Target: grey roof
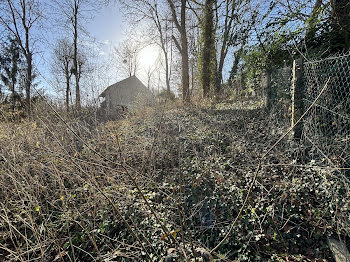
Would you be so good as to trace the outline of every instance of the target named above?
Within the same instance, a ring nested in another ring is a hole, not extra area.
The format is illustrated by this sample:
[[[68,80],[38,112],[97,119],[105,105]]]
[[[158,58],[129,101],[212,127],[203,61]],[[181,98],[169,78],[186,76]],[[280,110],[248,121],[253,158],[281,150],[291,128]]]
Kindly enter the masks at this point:
[[[133,75],[112,85],[108,86],[99,96],[100,97],[105,97],[106,93],[112,88],[118,88],[122,86],[125,86],[125,84],[131,85],[135,85],[135,84],[139,85],[144,88],[147,89],[147,87],[134,75]]]

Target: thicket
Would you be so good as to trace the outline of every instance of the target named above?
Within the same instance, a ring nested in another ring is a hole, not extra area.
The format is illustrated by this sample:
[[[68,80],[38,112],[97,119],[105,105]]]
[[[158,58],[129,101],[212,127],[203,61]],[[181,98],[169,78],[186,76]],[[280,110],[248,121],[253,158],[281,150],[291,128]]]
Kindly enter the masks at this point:
[[[1,205],[0,214],[0,256],[6,261],[27,261],[35,259],[46,261],[138,261],[146,260],[163,261],[193,261],[194,255],[210,260],[209,253],[223,238],[242,205],[262,155],[281,135],[282,129],[273,128],[271,120],[262,109],[260,101],[248,101],[234,104],[224,103],[209,106],[201,105],[187,110],[165,104],[154,108],[144,108],[121,120],[99,124],[90,111],[76,119],[58,119],[52,108],[40,107],[32,121],[24,120],[20,122],[2,121],[0,127],[0,159],[1,163],[0,190]],[[212,254],[219,261],[333,261],[327,242],[327,236],[349,236],[349,204],[348,183],[332,169],[295,164],[303,151],[284,139],[263,162],[245,207],[227,240]]]
[[[317,166],[304,147],[286,139],[274,144],[286,130],[288,124],[279,117],[289,109],[281,110],[276,104],[288,105],[280,100],[289,99],[287,92],[279,92],[278,83],[273,81],[274,70],[300,57],[321,57],[349,49],[348,18],[343,11],[350,7],[346,1],[316,1],[311,13],[304,14],[303,2],[294,1],[300,8],[276,16],[279,20],[266,20],[279,2],[271,1],[266,14],[248,12],[251,2],[224,1],[222,6],[215,1],[208,0],[201,24],[203,33],[197,46],[199,57],[195,56],[206,94],[227,98],[228,102],[215,104],[208,100],[197,105],[189,104],[189,59],[186,27],[188,10],[187,1],[182,1],[179,11],[172,1],[168,0],[173,21],[177,19],[177,47],[181,53],[184,108],[173,102],[176,96],[168,91],[159,95],[160,104],[150,108],[145,107],[125,113],[115,121],[101,121],[98,110],[80,108],[80,99],[76,100],[77,106],[71,110],[73,117],[60,108],[46,103],[40,97],[31,109],[32,66],[30,49],[23,66],[16,41],[9,41],[1,54],[1,80],[8,95],[0,113],[0,260],[9,261],[187,261],[212,260],[212,256],[219,261],[332,261],[332,255],[328,245],[328,236],[349,242],[350,198],[348,177],[334,168]],[[221,85],[223,66],[228,51],[234,51],[230,82]],[[78,87],[78,57],[75,51],[75,69],[67,67],[66,76],[76,75]],[[69,108],[69,79],[67,78],[66,107]],[[285,32],[289,22],[301,25]],[[269,83],[264,91],[261,81],[265,75]],[[225,19],[214,21],[219,9]],[[238,79],[242,82],[239,90],[233,85]],[[237,93],[236,102],[231,101],[233,90]],[[25,106],[30,117],[23,118]],[[25,105],[23,89],[27,88]],[[215,40],[219,31],[223,36]],[[158,2],[147,2],[150,7]],[[251,99],[242,99],[243,94]],[[180,10],[184,15],[177,17]]]

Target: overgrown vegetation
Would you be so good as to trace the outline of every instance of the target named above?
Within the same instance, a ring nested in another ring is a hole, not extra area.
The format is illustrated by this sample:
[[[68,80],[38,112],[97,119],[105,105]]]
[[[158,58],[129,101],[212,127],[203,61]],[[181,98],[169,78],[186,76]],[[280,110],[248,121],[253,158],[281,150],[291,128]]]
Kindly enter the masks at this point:
[[[109,1],[71,0],[57,1],[27,0],[0,1],[0,32],[5,35],[0,42],[0,261],[196,261],[335,261],[329,243],[338,240],[346,247],[350,240],[349,137],[350,4],[348,0],[262,0],[129,0]],[[97,12],[113,2],[119,2],[129,35],[116,46],[105,36],[99,43],[83,24],[93,20]],[[146,77],[150,103],[143,103],[144,93],[130,95],[133,85],[110,85],[118,71],[130,77],[139,76],[142,68]],[[108,86],[109,91],[119,88],[124,90],[104,95],[105,101],[98,101],[100,92]],[[108,46],[117,57],[117,67],[113,63],[113,54],[107,52]],[[122,100],[113,106],[111,100],[125,96]],[[289,122],[299,130],[295,136]],[[61,94],[53,98],[54,90]]]
[[[54,113],[47,115],[38,113],[34,121],[2,122],[0,134],[1,174],[0,189],[1,205],[0,244],[1,256],[7,261],[26,261],[39,258],[49,261],[132,261],[169,259],[172,255],[182,261],[193,259],[197,248],[204,248],[209,251],[221,241],[241,207],[262,155],[278,138],[284,130],[274,126],[269,115],[263,112],[260,101],[249,101],[242,103],[224,103],[211,106],[200,105],[186,110],[168,105],[135,112],[125,119],[100,125],[92,119],[91,112],[84,118],[71,120],[65,118],[66,124],[55,117]],[[327,236],[339,235],[348,236],[349,203],[348,184],[331,169],[297,165],[303,150],[284,139],[263,161],[258,177],[244,210],[229,237],[213,254],[218,261],[333,261],[327,242]],[[165,258],[167,251],[172,246],[178,250]],[[135,179],[145,199],[141,197],[131,177]]]

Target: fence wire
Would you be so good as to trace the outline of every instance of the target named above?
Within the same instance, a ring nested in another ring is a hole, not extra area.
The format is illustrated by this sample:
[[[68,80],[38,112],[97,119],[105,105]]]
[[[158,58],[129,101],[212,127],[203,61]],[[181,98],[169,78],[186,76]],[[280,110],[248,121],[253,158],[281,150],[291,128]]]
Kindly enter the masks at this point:
[[[292,67],[284,66],[283,68],[275,69],[272,73],[271,80],[271,84],[273,91],[272,99],[273,101],[273,108],[272,110],[275,115],[275,121],[277,121],[279,125],[289,125],[290,121],[290,109],[291,93],[290,91],[291,87],[292,71]]]
[[[306,109],[312,103],[323,87],[328,78],[331,78],[327,88],[305,119],[304,124],[304,139],[307,144],[311,145],[310,156],[313,160],[329,165],[334,165],[338,167],[350,167],[350,53],[335,57],[331,57],[321,60],[308,62],[304,63],[304,75],[305,93],[304,104]]]

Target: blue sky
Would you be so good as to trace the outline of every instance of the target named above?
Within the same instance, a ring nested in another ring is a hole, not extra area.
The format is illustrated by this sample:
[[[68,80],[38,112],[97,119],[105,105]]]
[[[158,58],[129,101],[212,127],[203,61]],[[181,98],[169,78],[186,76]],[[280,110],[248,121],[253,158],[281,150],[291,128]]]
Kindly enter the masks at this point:
[[[119,10],[119,7],[115,4],[111,4],[108,6],[101,6],[101,9],[94,13],[93,19],[88,20],[83,26],[89,35],[88,37],[81,33],[85,47],[86,45],[90,52],[94,53],[94,62],[102,64],[112,59],[111,54],[114,47],[122,37],[124,24],[122,20],[122,15]],[[52,12],[50,6],[46,4],[45,0],[42,0],[42,4],[45,18],[43,21],[42,26],[35,27],[32,32],[36,40],[34,46],[34,63],[39,72],[37,83],[39,88],[45,93],[54,97],[57,97],[56,87],[58,86],[52,74],[51,66],[53,58],[53,50],[56,43],[57,39],[66,37],[68,38],[72,38],[71,33],[61,29],[59,23],[62,21],[55,22],[53,16],[49,14]],[[106,85],[117,80],[116,74],[111,73],[109,77],[106,69],[104,68],[106,81],[103,83],[96,83],[99,85]],[[116,69],[111,67],[109,71],[113,72]],[[106,86],[102,86],[97,89],[102,89]]]
[[[98,40],[103,42],[108,41],[111,43],[113,43],[117,41],[121,38],[122,34],[122,29],[123,25],[122,20],[122,16],[117,5],[111,5],[102,8],[98,13],[94,19],[90,21],[90,23],[86,26],[88,32]]]
[[[131,30],[130,25],[124,21],[125,19],[119,9],[118,5],[115,3],[108,6],[99,5],[100,10],[92,12],[94,16],[93,19],[89,20],[83,25],[89,36],[81,34],[82,43],[87,47],[92,56],[94,70],[85,81],[94,88],[94,92],[89,95],[97,97],[100,92],[109,85],[121,80],[124,76],[118,74],[116,60],[113,55],[114,49],[118,44],[119,41],[125,38],[125,34],[132,32],[135,36],[135,30]],[[44,0],[40,0],[44,9],[44,13],[47,19],[43,22],[43,26],[36,29],[39,40],[36,44],[37,51],[34,55],[34,61],[43,78],[39,77],[39,87],[43,89],[47,94],[55,95],[55,87],[57,84],[51,73],[51,66],[53,55],[53,49],[58,38],[66,37],[72,39],[72,33],[59,29],[59,24],[63,24],[63,21],[56,22],[56,26],[51,20],[55,20],[51,14],[53,8],[49,6],[50,1]],[[137,76],[147,85],[147,77],[145,77],[147,68],[151,66],[159,55],[159,51],[154,48],[146,47],[140,52],[140,69]],[[227,56],[223,73],[224,80],[226,80],[230,69],[232,65],[232,52],[230,51]],[[153,87],[157,88],[159,80],[164,77],[155,72]],[[139,39],[147,38],[147,35],[140,35]],[[136,30],[142,31],[139,26]],[[163,83],[159,84],[162,88]],[[172,87],[176,87],[175,83]]]
[[[92,63],[95,70],[85,80],[91,85],[95,85],[94,92],[89,94],[89,97],[94,96],[95,98],[108,86],[126,77],[118,72],[117,66],[114,55],[114,49],[122,39],[125,39],[125,34],[129,33],[130,28],[123,18],[118,5],[114,3],[107,6],[101,6],[101,10],[94,12],[94,18],[89,20],[83,25],[88,35],[81,34],[82,42],[92,55]],[[57,82],[51,73],[51,66],[54,46],[57,39],[64,37],[72,38],[69,32],[51,28],[47,30],[47,34],[43,38],[40,45],[37,45],[39,51],[34,59],[37,67],[43,77],[39,76],[39,86],[45,93],[53,96],[57,96],[56,92]],[[143,49],[140,53],[140,69],[137,76],[147,85],[146,69],[151,66],[155,59],[154,53],[157,52],[153,49],[148,47]],[[84,87],[81,91],[84,92]]]

